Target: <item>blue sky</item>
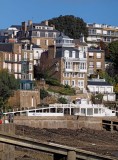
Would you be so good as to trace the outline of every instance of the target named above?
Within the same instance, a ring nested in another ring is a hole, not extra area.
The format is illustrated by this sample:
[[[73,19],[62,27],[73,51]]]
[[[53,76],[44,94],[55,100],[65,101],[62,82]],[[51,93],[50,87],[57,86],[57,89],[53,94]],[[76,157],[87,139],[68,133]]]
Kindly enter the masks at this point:
[[[33,20],[33,22],[40,22],[44,20],[50,19],[54,17],[57,17],[61,15],[74,15],[74,16],[82,18],[86,23],[99,23],[111,25],[116,26],[118,26],[118,0],[0,0],[0,7],[1,5],[0,12],[0,29],[6,28],[13,24],[20,24],[24,21]]]

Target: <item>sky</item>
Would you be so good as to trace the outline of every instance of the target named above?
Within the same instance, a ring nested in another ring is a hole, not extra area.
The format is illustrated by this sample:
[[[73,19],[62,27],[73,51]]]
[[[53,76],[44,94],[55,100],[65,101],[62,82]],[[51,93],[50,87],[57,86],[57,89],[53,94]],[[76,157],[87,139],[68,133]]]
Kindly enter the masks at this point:
[[[31,20],[35,23],[40,23],[41,21],[50,19],[56,17],[67,15],[73,15],[76,17],[82,18],[86,23],[95,23],[106,24],[114,26],[118,26],[118,0],[0,0],[0,7],[1,5],[0,12],[0,29],[4,29],[9,27],[12,25],[21,25],[21,22]]]

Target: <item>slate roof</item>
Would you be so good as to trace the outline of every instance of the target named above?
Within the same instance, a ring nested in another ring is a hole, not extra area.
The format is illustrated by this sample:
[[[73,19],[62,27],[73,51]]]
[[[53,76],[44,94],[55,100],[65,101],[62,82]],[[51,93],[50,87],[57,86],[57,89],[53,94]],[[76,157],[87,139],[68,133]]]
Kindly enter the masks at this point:
[[[74,43],[77,45],[82,46],[88,46],[86,42],[80,42],[80,40],[78,39],[74,39]]]
[[[42,48],[38,46],[39,45],[33,44],[32,48]]]
[[[48,29],[35,29],[33,28],[28,31],[40,31],[44,32],[42,31],[47,32],[60,32],[55,29],[52,30]]]
[[[104,52],[104,50],[96,49],[92,48],[88,48],[88,52]]]
[[[12,52],[13,46],[11,43],[0,43],[0,51],[8,52]]]
[[[101,86],[113,86],[107,82],[103,81],[88,81],[88,83],[87,81],[88,85],[92,85]]]
[[[21,29],[21,25],[12,25],[9,27],[17,28],[19,31]]]

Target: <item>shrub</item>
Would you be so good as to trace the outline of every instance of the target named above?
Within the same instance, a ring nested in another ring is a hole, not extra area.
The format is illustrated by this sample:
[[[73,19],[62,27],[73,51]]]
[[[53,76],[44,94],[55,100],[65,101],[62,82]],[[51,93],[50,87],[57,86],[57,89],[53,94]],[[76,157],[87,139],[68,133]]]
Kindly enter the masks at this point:
[[[67,104],[67,99],[66,99],[62,97],[61,96],[58,100],[59,102],[63,104]]]
[[[53,78],[47,78],[46,81],[47,84],[55,86],[60,86],[60,82],[57,80]]]
[[[43,89],[40,89],[40,98],[43,99],[49,95],[47,91]]]

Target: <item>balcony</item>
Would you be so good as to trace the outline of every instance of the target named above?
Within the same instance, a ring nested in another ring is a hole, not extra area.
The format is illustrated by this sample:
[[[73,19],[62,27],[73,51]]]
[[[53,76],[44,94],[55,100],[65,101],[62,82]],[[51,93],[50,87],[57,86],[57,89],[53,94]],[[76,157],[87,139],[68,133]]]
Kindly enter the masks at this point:
[[[64,72],[77,72],[84,73],[82,72],[87,73],[87,69],[68,69],[64,68]]]
[[[78,62],[80,61],[83,62],[81,61],[86,62],[87,60],[87,58],[76,58],[64,57],[64,60],[67,61],[74,62]]]
[[[68,44],[70,43],[56,43],[56,46],[59,47],[59,46],[66,47],[75,47],[75,44],[73,43]]]

